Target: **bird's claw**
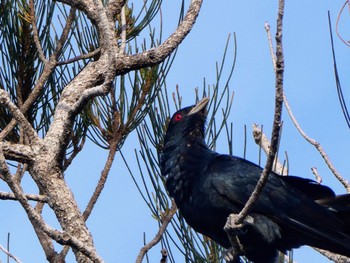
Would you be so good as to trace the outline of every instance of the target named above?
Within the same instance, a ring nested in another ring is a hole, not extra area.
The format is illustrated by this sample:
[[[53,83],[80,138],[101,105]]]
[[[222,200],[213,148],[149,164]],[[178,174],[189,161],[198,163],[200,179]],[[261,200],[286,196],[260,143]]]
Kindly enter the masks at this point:
[[[230,247],[232,248],[227,249],[225,253],[224,258],[226,262],[227,263],[239,263],[241,262],[239,257],[240,255],[239,251],[237,251],[234,247]]]
[[[228,218],[224,227],[224,231],[232,233],[233,232],[237,235],[243,235],[247,233],[247,226],[255,224],[254,223],[254,218],[248,215],[243,221],[243,222],[238,224],[236,223],[238,220],[238,215],[236,214],[230,214]]]

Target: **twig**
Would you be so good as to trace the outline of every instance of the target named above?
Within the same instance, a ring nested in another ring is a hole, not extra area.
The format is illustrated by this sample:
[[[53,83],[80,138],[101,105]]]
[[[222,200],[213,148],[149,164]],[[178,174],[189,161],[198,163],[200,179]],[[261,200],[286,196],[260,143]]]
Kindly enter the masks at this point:
[[[332,27],[331,22],[330,13],[328,10],[328,20],[329,26],[330,38],[332,54],[334,72],[335,78],[335,82],[337,90],[338,97],[341,108],[347,125],[350,129],[350,117],[346,102],[344,98],[343,90],[341,85],[339,73],[338,72],[336,59],[335,50],[333,38]]]
[[[257,124],[253,124],[253,136],[256,143],[257,144],[263,149],[267,156],[270,150],[270,142],[266,135],[264,134]],[[274,172],[278,173],[279,174],[284,175],[288,174],[288,169],[278,160],[277,155],[274,162]]]
[[[17,257],[12,254],[1,245],[0,246],[0,250],[4,252],[8,257],[12,258],[15,262],[20,263],[22,262],[17,258]]]
[[[271,35],[270,26],[267,21],[266,23],[265,21],[265,29],[267,33],[267,36],[269,45],[269,49],[273,65],[274,71],[276,70],[276,57],[274,51],[272,39]]]
[[[42,90],[48,79],[55,68],[57,64],[57,59],[60,55],[65,42],[68,36],[70,29],[75,17],[75,13],[76,9],[75,8],[71,8],[69,16],[67,20],[67,23],[57,44],[56,48],[48,61],[44,58],[46,62],[44,64],[44,68],[40,76],[26,101],[20,107],[21,113],[26,114],[29,109],[37,99],[42,93]],[[12,119],[10,123],[0,132],[0,142],[7,136],[9,132],[13,130],[16,125],[16,119]],[[31,19],[33,19],[33,23],[35,23],[35,17]],[[34,8],[34,6],[31,7]],[[39,45],[40,47],[40,42]]]
[[[330,252],[326,250],[321,249],[313,247],[313,248],[321,254],[334,262],[339,263],[349,263],[349,258],[342,255],[337,254]]]
[[[91,58],[97,55],[101,52],[101,48],[96,48],[96,49],[86,54],[82,54],[73,58],[64,61],[60,61],[55,65],[59,66],[69,64],[78,61],[78,60]]]
[[[43,195],[29,194],[25,194],[25,196],[28,200],[42,202],[47,203],[48,201],[48,200],[47,196]],[[0,200],[18,200],[14,194],[13,193],[5,192],[0,191]]]
[[[111,142],[110,147],[109,154],[106,161],[104,168],[101,173],[101,175],[98,183],[92,196],[89,201],[89,202],[84,212],[83,211],[83,216],[84,220],[87,220],[92,210],[104,187],[110,171],[112,165],[114,160],[115,155],[117,151],[119,142],[120,142],[120,137],[116,137],[118,138],[113,138],[113,142]]]
[[[348,181],[344,179],[336,169],[330,160],[328,156],[319,142],[318,142],[312,138],[309,137],[302,129],[296,119],[290,107],[286,97],[284,95],[284,100],[285,106],[290,117],[294,125],[305,140],[315,147],[321,155],[327,165],[336,178],[340,181],[349,193],[350,193],[350,185]]]
[[[26,212],[30,221],[35,228],[39,227],[38,228],[44,232],[53,239],[60,244],[65,245],[69,245],[74,248],[78,250],[94,262],[103,262],[99,255],[95,251],[94,247],[91,247],[73,236],[66,232],[59,231],[49,226],[44,220],[41,215],[34,210],[29,203],[20,185],[16,182],[14,180],[7,166],[7,165],[2,151],[0,147],[0,170],[6,182]]]
[[[9,109],[13,116],[16,120],[21,126],[28,136],[31,142],[32,141],[38,141],[39,139],[38,135],[21,111],[11,100],[9,94],[4,90],[0,89],[0,103],[7,107]]]
[[[136,263],[141,263],[144,257],[148,251],[158,243],[161,239],[166,229],[172,218],[176,212],[177,208],[174,201],[172,201],[172,205],[170,209],[161,217],[161,221],[162,223],[155,237],[141,249],[138,256],[137,255]]]
[[[254,203],[258,198],[266,182],[267,182],[268,176],[272,169],[278,145],[281,125],[281,117],[283,101],[283,83],[284,65],[284,61],[282,41],[282,31],[284,8],[284,0],[279,0],[279,4],[277,21],[276,44],[276,81],[275,110],[272,133],[271,138],[271,145],[269,153],[267,159],[266,164],[258,182],[253,192],[244,207],[238,215],[235,221],[235,225],[240,225],[245,219],[252,208]]]
[[[284,93],[283,95],[283,100],[287,111],[294,125],[305,140],[307,141],[316,148],[321,155],[322,157],[325,161],[327,165],[334,175],[343,185],[350,194],[350,186],[349,182],[342,177],[338,172],[330,160],[328,156],[321,145],[315,140],[307,136],[298,123],[293,113],[286,97]],[[274,64],[275,58],[273,53],[272,51],[271,56]],[[270,34],[269,29],[270,28],[265,26],[266,32],[267,30],[268,35]],[[271,47],[273,51],[272,44],[269,40],[270,45],[270,49],[271,51]],[[269,36],[268,39],[270,39]]]
[[[331,166],[333,167],[332,163],[330,163],[329,159],[325,152],[323,151],[322,147],[319,143],[312,139],[307,136],[300,127],[293,114],[290,107],[285,94],[283,94],[283,100],[286,107],[288,113],[293,123],[297,128],[300,134],[311,144],[315,146],[322,156],[326,162],[329,167]],[[349,258],[323,250],[317,248],[313,248],[318,252],[335,262],[344,263],[349,262]],[[269,46],[270,48],[270,52],[274,68],[276,72],[276,59],[275,55],[273,51],[273,45],[271,39],[270,27],[266,21],[265,27],[268,37]],[[322,183],[322,177],[318,173],[317,169],[315,167],[311,168],[311,169],[318,183]],[[344,185],[349,193],[349,183],[345,180],[344,180],[339,174],[335,175],[342,184]],[[337,35],[338,33],[338,24],[340,13],[337,22]],[[341,13],[343,11],[345,4],[340,12]],[[340,176],[341,180],[339,180]],[[333,173],[332,169],[330,168]],[[328,15],[329,18],[329,12]],[[334,169],[336,172],[335,168]]]
[[[322,177],[320,176],[316,167],[312,167],[311,169],[313,174],[314,174],[316,181],[321,184],[322,182]]]
[[[125,13],[126,5],[124,5],[121,10],[121,41],[119,53],[121,55],[125,54],[126,40],[126,31],[127,27],[126,22],[126,18]]]
[[[350,6],[349,0],[346,0],[338,14],[336,22],[336,33],[339,38],[343,43],[349,47],[350,47],[350,45],[349,41],[344,40],[339,32],[339,24],[340,18],[346,6],[346,5]]]
[[[32,28],[33,33],[33,37],[36,48],[38,52],[39,57],[42,62],[46,63],[48,62],[45,56],[39,39],[39,35],[36,24],[36,20],[35,9],[34,0],[29,0],[29,8],[30,20]]]

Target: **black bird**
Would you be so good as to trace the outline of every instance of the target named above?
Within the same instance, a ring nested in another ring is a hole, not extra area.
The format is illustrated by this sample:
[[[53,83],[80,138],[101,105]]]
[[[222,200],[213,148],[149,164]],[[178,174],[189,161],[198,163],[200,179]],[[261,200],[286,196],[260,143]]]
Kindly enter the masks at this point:
[[[175,201],[181,213],[189,225],[198,232],[210,238],[225,248],[231,247],[228,237],[223,228],[229,215],[233,213],[239,213],[252,193],[261,174],[262,168],[242,158],[217,153],[209,149],[204,140],[206,118],[207,114],[206,109],[209,99],[204,97],[197,105],[178,110],[172,117],[168,126],[164,141],[164,147],[161,154],[161,173],[166,179],[166,187],[169,194]],[[239,235],[239,239],[244,248],[243,255],[253,262],[274,262],[278,251],[284,252],[305,245],[313,246],[350,257],[350,194],[336,196],[332,190],[311,180],[293,176],[281,176],[271,172],[262,192],[249,215],[254,219],[254,223],[247,223]]]

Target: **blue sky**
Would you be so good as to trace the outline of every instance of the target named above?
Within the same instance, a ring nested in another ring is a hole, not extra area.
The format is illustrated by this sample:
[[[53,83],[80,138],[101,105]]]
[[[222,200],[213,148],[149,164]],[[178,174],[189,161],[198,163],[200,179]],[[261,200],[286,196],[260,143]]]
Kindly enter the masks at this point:
[[[252,123],[263,124],[265,133],[270,136],[273,115],[274,91],[274,74],[264,24],[268,20],[274,37],[277,9],[277,1],[246,1],[222,0],[220,1],[205,1],[200,15],[194,28],[180,47],[176,59],[167,79],[168,90],[173,91],[178,83],[183,99],[183,105],[192,105],[195,99],[194,88],[202,88],[203,77],[210,84],[215,82],[215,62],[220,61],[228,34],[236,32],[238,50],[236,66],[230,86],[235,92],[233,107],[230,119],[234,125],[234,154],[242,156],[243,148],[244,125],[248,126],[248,159],[254,162],[258,160],[258,150],[250,134]],[[285,8],[284,27],[285,76],[284,85],[285,91],[297,120],[308,135],[320,142],[340,173],[349,180],[349,151],[350,147],[349,130],[344,120],[337,98],[328,26],[327,10],[331,11],[333,28],[343,1],[311,1],[287,1]],[[92,233],[99,253],[108,262],[134,262],[143,242],[144,231],[148,240],[152,238],[156,232],[156,223],[149,210],[145,206],[123,164],[121,157],[117,155],[107,186],[88,222],[88,226]],[[338,194],[346,192],[341,185],[336,181],[316,150],[301,138],[284,110],[283,115],[284,125],[280,151],[288,151],[290,174],[313,178],[310,167],[317,167],[324,184],[331,186]],[[44,254],[26,217],[19,205],[9,201],[1,201],[0,208],[2,217],[0,231],[0,244],[5,245],[7,232],[11,232],[11,251],[24,262],[45,262]],[[86,206],[87,202],[104,164],[106,153],[89,143],[67,172],[66,177],[82,209]],[[346,100],[350,103],[350,85],[349,62],[350,50],[335,36],[335,43],[338,66]],[[168,35],[176,28],[178,4],[164,0],[163,15],[165,29],[164,34]],[[296,262],[329,262],[311,249],[305,247],[294,251]],[[132,162],[135,137],[131,136],[126,142],[123,151]],[[345,30],[349,23],[349,17],[344,15],[340,28],[345,39],[350,37],[350,32]],[[160,258],[160,247],[155,247],[150,254],[150,262],[158,262]],[[224,137],[217,146],[217,151],[224,153],[227,149]],[[58,227],[51,214],[47,213],[51,225]],[[27,188],[28,192],[34,189],[28,181]],[[5,261],[4,255],[0,252],[0,261]],[[1,182],[0,190],[8,189]]]

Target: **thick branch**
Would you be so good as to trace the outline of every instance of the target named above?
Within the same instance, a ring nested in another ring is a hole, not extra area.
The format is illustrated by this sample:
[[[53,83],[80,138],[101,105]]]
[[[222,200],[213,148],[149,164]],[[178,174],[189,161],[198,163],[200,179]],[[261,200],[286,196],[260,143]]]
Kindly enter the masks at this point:
[[[69,233],[56,230],[47,225],[42,216],[33,209],[29,203],[22,189],[18,183],[14,181],[13,176],[11,175],[6,163],[3,153],[0,148],[0,171],[11,190],[26,212],[30,221],[34,227],[38,227],[47,234],[53,239],[60,244],[65,245],[69,245],[75,249],[77,249],[94,262],[102,262],[102,260],[97,254],[94,248],[76,238]]]
[[[13,144],[6,142],[0,142],[0,146],[6,158],[7,159],[20,162],[21,163],[29,163],[34,161],[34,154],[32,150],[29,146],[20,144]]]
[[[152,66],[160,63],[166,59],[180,44],[191,30],[193,26],[200,11],[203,0],[192,0],[186,15],[184,19],[175,32],[162,44],[160,46],[138,54],[127,56],[121,56],[118,54],[116,54],[117,58],[117,75],[128,73],[127,72],[145,67]]]

